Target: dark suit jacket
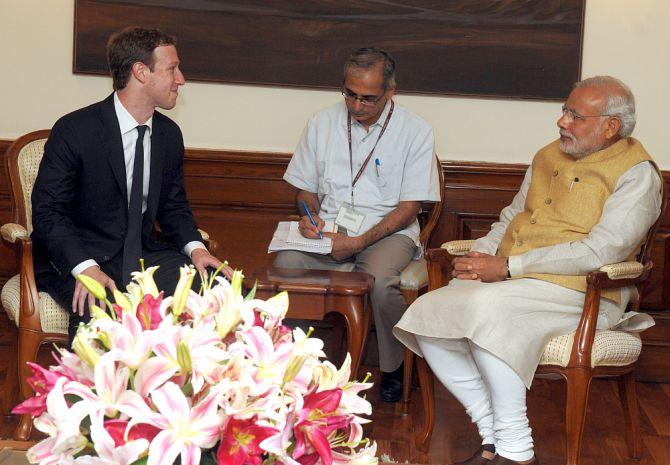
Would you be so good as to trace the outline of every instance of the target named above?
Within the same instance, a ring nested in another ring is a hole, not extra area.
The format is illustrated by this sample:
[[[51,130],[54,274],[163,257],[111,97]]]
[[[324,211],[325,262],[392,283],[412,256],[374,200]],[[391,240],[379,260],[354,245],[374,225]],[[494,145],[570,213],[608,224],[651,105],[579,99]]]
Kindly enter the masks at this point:
[[[124,156],[119,124],[116,116],[112,94],[105,100],[68,114],[57,121],[47,142],[32,195],[32,209],[35,270],[39,284],[40,276],[55,274],[64,279],[75,266],[87,259],[93,258],[101,264],[109,260],[122,250],[127,224],[127,189]],[[154,250],[175,246],[180,251],[189,241],[202,241],[186,197],[183,179],[183,159],[184,149],[181,131],[173,121],[155,111],[152,124],[150,182],[147,207],[143,220],[142,236],[144,248]],[[155,220],[160,224],[166,243],[155,242],[150,237]]]

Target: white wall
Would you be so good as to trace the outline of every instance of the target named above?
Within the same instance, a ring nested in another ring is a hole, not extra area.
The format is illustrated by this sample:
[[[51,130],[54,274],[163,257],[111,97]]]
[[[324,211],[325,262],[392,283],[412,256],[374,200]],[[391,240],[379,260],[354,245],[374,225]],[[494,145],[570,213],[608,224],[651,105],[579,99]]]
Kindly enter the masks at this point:
[[[105,97],[111,91],[111,78],[72,75],[72,57],[74,0],[0,0],[0,138],[13,138],[32,130],[50,127],[59,116]],[[642,141],[664,169],[670,169],[670,154],[665,148],[663,123],[670,115],[670,93],[667,89],[670,70],[670,0],[587,0],[582,75],[611,74],[626,81],[636,94],[639,118],[635,135]],[[187,147],[259,150],[291,152],[307,119],[314,111],[341,99],[337,91],[316,91],[190,82],[182,88],[177,108],[169,113],[181,125]],[[557,136],[555,122],[561,107],[558,103],[443,97],[431,97],[399,95],[397,101],[423,116],[436,128],[437,149],[442,159],[502,162],[527,162],[538,148]]]

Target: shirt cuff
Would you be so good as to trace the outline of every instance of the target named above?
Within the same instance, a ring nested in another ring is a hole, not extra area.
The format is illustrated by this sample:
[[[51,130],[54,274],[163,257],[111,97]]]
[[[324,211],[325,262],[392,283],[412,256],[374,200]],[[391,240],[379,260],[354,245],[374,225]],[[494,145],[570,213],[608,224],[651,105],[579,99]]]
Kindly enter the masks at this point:
[[[514,256],[508,256],[508,268],[510,276],[513,277],[518,276],[524,274],[523,271],[521,256],[519,254]]]
[[[86,269],[92,266],[98,266],[99,268],[99,264],[93,259],[88,259],[74,267],[71,271],[71,275],[76,279],[79,274]]]
[[[190,258],[193,251],[197,249],[203,249],[207,250],[206,246],[201,242],[199,241],[191,241],[185,245],[182,251],[184,254]]]

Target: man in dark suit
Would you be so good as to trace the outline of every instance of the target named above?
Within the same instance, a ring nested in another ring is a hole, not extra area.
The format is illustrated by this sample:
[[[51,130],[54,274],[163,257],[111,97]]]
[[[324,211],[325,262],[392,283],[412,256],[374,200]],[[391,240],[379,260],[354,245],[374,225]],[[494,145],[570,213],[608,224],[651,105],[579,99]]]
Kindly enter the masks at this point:
[[[178,278],[178,267],[191,261],[199,271],[220,266],[221,262],[209,253],[202,242],[186,196],[183,179],[183,141],[180,129],[171,119],[156,111],[157,107],[169,110],[175,106],[179,88],[185,81],[181,71],[174,38],[156,29],[129,28],[111,37],[106,48],[115,92],[104,100],[64,116],[56,122],[47,143],[32,195],[35,271],[38,288],[46,291],[63,307],[72,309],[69,331],[71,341],[80,322],[90,319],[88,309],[95,299],[75,277],[80,273],[92,277],[111,291],[130,282],[130,272],[139,270],[139,259],[143,257],[145,266],[161,265],[154,277],[159,288],[169,295],[174,291]],[[160,242],[151,238],[155,221],[160,225],[164,239]],[[230,268],[223,271],[230,277]]]

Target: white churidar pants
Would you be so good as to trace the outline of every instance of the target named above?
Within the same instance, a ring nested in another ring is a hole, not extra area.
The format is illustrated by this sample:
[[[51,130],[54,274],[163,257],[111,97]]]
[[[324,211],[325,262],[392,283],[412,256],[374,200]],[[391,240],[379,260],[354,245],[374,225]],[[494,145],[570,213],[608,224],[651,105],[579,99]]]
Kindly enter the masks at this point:
[[[456,398],[465,408],[472,420],[477,426],[483,444],[494,444],[498,454],[506,458],[517,461],[531,460],[534,456],[533,442],[526,412],[526,386],[516,372],[500,359],[467,339],[441,339],[415,335],[425,359],[437,378]]]

